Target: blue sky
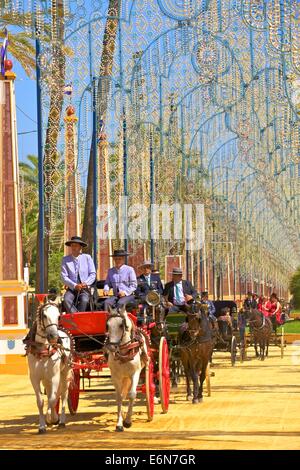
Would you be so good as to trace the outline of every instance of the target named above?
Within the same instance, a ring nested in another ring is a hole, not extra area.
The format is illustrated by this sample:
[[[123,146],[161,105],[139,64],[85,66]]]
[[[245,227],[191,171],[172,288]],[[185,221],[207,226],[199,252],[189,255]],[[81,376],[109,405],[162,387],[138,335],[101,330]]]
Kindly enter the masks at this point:
[[[20,135],[23,132],[37,131],[36,102],[36,81],[28,78],[23,70],[16,60],[13,60],[14,64],[13,71],[16,73],[17,77],[15,81],[16,99],[17,111],[17,119],[18,139],[19,161],[25,161],[28,154],[33,154],[37,155],[37,132]],[[10,57],[8,51],[8,57]]]

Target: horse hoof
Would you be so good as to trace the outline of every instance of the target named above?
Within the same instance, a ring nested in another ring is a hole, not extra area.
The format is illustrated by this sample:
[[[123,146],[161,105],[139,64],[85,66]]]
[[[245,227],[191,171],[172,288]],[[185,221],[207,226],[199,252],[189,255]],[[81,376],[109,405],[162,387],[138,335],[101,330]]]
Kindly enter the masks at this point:
[[[124,430],[123,426],[116,426],[116,427],[115,431],[118,432],[123,432]]]
[[[39,428],[38,433],[39,434],[45,434],[46,432],[46,428]]]
[[[193,399],[192,402],[194,404],[198,404],[199,403],[199,399],[197,398],[195,399]]]
[[[65,428],[66,426],[66,424],[64,423],[59,423],[58,426],[58,428]]]
[[[192,401],[193,398],[192,395],[187,395],[187,399],[186,397],[187,401]]]
[[[203,397],[199,397],[198,399],[198,403],[202,403],[203,401]]]
[[[132,426],[132,422],[129,422],[125,421],[124,420],[123,425],[125,428],[130,428]]]

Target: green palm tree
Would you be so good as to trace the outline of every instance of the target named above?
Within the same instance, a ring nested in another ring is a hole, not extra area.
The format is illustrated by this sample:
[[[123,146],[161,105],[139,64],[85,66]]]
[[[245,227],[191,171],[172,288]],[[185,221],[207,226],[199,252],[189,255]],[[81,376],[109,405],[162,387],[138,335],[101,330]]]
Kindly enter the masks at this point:
[[[28,155],[26,162],[19,162],[19,169],[20,190],[21,208],[21,225],[22,235],[23,257],[24,263],[28,263],[30,267],[30,284],[35,285],[37,257],[37,242],[39,209],[38,192],[38,157],[33,155]],[[49,256],[49,272],[48,274],[50,286],[61,287],[60,276],[60,264],[63,253],[63,236],[64,220],[62,219],[56,226],[53,234],[53,238],[61,237],[61,249],[54,251],[52,250]],[[58,170],[64,172],[63,167]]]
[[[11,55],[18,61],[25,71],[27,75],[32,79],[34,75],[35,65],[35,48],[32,39],[23,31],[17,31],[15,32],[9,32],[9,46],[8,50]],[[11,26],[15,29],[19,28],[23,28],[26,20],[26,15],[17,14],[13,15],[2,13],[0,9],[0,38],[5,38],[5,28]]]
[[[28,263],[31,267],[31,277],[30,281],[34,280],[35,273],[32,272],[34,268],[36,259],[36,242],[38,222],[38,214],[39,210],[38,197],[38,157],[33,155],[27,155],[27,162],[20,162],[19,167],[20,192],[21,206],[21,221],[23,256],[24,263]]]

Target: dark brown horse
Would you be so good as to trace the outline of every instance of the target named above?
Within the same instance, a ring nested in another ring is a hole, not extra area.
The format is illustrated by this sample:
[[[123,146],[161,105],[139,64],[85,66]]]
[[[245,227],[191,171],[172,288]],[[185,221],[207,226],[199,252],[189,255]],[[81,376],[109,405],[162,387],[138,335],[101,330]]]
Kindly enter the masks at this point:
[[[201,304],[196,303],[191,306],[191,310],[187,315],[187,321],[181,329],[179,335],[179,343],[180,355],[183,366],[186,379],[187,393],[187,399],[192,398],[192,403],[199,403],[203,398],[203,383],[206,377],[206,371],[212,352],[212,346],[211,331],[206,313],[201,307]],[[190,384],[191,379],[193,383],[193,396],[192,394]]]
[[[256,309],[251,309],[248,315],[250,327],[253,337],[256,356],[263,360],[268,356],[268,351],[269,343],[273,328],[270,319],[264,316],[261,312]],[[259,345],[260,351],[258,354],[257,345]]]

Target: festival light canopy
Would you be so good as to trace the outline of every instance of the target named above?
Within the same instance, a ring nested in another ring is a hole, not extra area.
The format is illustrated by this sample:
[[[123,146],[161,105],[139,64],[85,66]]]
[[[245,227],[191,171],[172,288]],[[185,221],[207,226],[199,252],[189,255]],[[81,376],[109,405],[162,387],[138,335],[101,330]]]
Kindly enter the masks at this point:
[[[2,1],[2,12],[12,12],[13,16],[23,15],[23,27],[27,34],[38,39],[40,46],[39,62],[43,112],[44,173],[46,210],[51,221],[47,228],[51,233],[58,217],[64,216],[64,182],[58,169],[64,162],[65,147],[63,111],[70,102],[78,115],[78,157],[77,170],[81,187],[85,190],[96,115],[98,143],[104,136],[108,143],[106,185],[110,202],[118,207],[119,196],[127,192],[130,203],[167,203],[195,201],[204,203],[206,214],[206,256],[211,258],[217,273],[226,271],[234,252],[241,277],[259,283],[263,280],[286,288],[290,275],[300,263],[299,199],[300,193],[300,36],[299,2],[295,0],[203,0],[43,1],[18,1]],[[156,258],[163,256],[174,248],[185,249],[180,244],[171,241],[156,243]],[[63,94],[65,85],[71,86],[71,95]]]

